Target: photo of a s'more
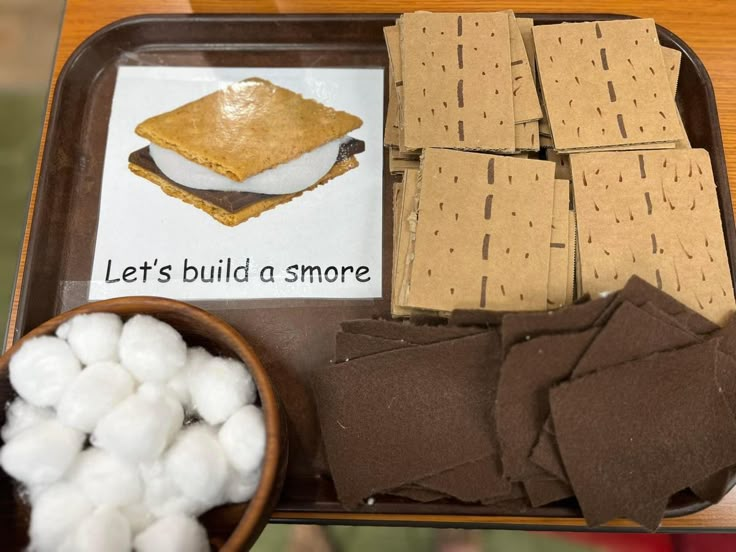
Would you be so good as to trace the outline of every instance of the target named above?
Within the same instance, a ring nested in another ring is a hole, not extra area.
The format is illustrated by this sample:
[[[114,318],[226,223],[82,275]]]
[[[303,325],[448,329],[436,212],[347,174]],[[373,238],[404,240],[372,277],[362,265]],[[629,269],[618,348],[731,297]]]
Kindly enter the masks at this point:
[[[364,151],[365,143],[348,135],[364,123],[359,117],[332,108],[260,78],[248,78],[170,111],[147,119],[136,127],[135,133],[149,141],[149,145],[130,154],[128,167],[132,172],[159,186],[163,192],[202,210],[224,225],[235,226],[289,201],[359,166],[356,155]]]

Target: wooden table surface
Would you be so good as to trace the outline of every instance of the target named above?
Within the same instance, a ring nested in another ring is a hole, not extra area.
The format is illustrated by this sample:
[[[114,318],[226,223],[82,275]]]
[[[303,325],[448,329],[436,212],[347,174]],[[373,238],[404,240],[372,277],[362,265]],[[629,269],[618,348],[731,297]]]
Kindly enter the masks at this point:
[[[121,18],[148,13],[284,13],[307,12],[319,13],[338,12],[401,12],[418,10],[443,11],[491,11],[510,7],[519,12],[546,12],[615,13],[651,17],[686,41],[703,61],[713,81],[715,89],[727,161],[736,159],[736,21],[733,8],[735,4],[729,0],[693,1],[674,0],[578,1],[572,0],[555,4],[547,1],[531,1],[499,2],[491,0],[452,2],[433,1],[421,2],[396,0],[384,1],[308,0],[252,0],[239,2],[231,0],[118,0],[114,2],[100,2],[96,0],[68,0],[51,83],[52,93],[57,76],[69,56],[84,39],[105,25]],[[690,516],[664,520],[663,530],[713,530],[736,529],[736,489],[720,503]],[[428,516],[421,519],[422,523],[456,525],[463,522],[478,525],[544,525],[547,529],[584,526],[583,520],[521,517],[458,517]],[[357,519],[370,523],[381,522],[380,515],[332,515],[336,523]],[[12,337],[19,298],[19,286],[16,287],[8,335]],[[18,283],[22,274],[30,223],[26,227]],[[404,516],[391,516],[391,523],[416,523],[417,519]],[[729,176],[732,192],[736,183],[736,169],[729,164]],[[273,520],[288,521],[292,515],[276,512]],[[624,528],[635,527],[626,521],[618,521],[609,525]],[[35,199],[38,170],[31,200],[32,206]],[[308,519],[309,515],[299,514],[298,519]]]

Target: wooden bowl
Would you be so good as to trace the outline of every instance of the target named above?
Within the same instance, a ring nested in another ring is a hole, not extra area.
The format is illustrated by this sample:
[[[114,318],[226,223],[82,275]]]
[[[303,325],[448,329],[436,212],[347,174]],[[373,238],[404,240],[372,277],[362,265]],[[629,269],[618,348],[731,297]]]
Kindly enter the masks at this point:
[[[224,551],[247,550],[256,540],[268,521],[278,499],[285,475],[288,450],[286,423],[281,405],[264,368],[248,343],[234,328],[206,311],[179,301],[153,297],[118,298],[87,304],[59,315],[45,322],[24,336],[0,357],[0,423],[5,424],[5,404],[17,395],[10,385],[8,368],[10,359],[26,340],[37,336],[54,333],[58,326],[78,314],[97,312],[109,312],[118,314],[125,320],[136,314],[149,314],[171,325],[180,332],[189,346],[202,346],[212,353],[240,359],[248,368],[258,388],[260,404],[263,410],[267,436],[265,456],[261,479],[255,494],[249,503],[227,505],[212,509],[200,518],[207,530],[212,547]],[[3,529],[3,550],[22,550],[27,544],[29,509],[19,496],[13,480],[0,469],[0,525]]]

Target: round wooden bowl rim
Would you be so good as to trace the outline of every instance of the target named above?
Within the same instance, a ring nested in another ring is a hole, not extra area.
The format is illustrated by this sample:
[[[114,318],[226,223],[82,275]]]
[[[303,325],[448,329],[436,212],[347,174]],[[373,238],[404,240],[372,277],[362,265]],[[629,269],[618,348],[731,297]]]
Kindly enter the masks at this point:
[[[271,516],[266,510],[272,502],[270,494],[279,486],[277,479],[279,472],[279,457],[286,452],[281,450],[282,436],[281,416],[279,410],[279,403],[269,378],[258,357],[243,336],[230,325],[209,312],[187,303],[167,298],[144,296],[134,296],[109,299],[85,304],[62,313],[46,321],[24,335],[0,356],[0,372],[8,370],[10,359],[25,342],[34,337],[51,334],[62,324],[76,315],[97,312],[109,312],[120,314],[117,310],[123,307],[134,310],[138,307],[144,309],[183,313],[188,317],[196,319],[215,329],[219,340],[228,341],[228,346],[247,366],[256,383],[264,415],[267,435],[263,469],[257,490],[247,506],[245,512],[230,536],[220,550],[225,552],[240,550],[243,544],[251,539],[253,531],[259,529],[259,523],[264,516]]]

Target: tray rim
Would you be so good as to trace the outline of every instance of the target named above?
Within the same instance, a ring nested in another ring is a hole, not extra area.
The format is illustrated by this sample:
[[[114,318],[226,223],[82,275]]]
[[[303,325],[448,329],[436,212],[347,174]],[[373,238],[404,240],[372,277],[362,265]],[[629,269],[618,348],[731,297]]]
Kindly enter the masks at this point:
[[[48,138],[56,132],[63,116],[57,108],[68,75],[86,52],[98,41],[126,26],[168,22],[172,20],[241,22],[274,21],[307,22],[330,21],[384,21],[388,24],[393,23],[400,13],[316,13],[300,14],[170,13],[135,15],[119,19],[102,27],[83,40],[68,57],[58,74],[47,108],[47,122],[42,137],[42,148],[39,152],[36,176],[29,197],[25,230],[18,261],[13,296],[18,298],[11,303],[4,350],[23,337],[18,333],[24,324],[25,316],[20,307],[29,300],[27,269],[32,262],[39,234],[33,230],[42,223],[36,220],[40,211],[34,207],[44,198],[37,193],[43,182],[49,180],[48,172],[52,162]],[[294,509],[280,510],[276,507],[271,520],[278,523],[302,523],[431,527],[504,528],[539,530],[554,528],[576,531],[609,531],[640,532],[641,528],[625,520],[617,520],[601,527],[589,528],[581,517],[537,516],[518,514],[471,515],[465,514],[407,514],[360,512],[311,512]],[[721,217],[725,233],[730,234],[736,244],[736,225],[725,160],[725,153],[712,80],[703,62],[688,43],[664,26],[656,24],[658,35],[667,37],[691,62],[702,77],[710,119],[709,130],[716,148],[721,153],[716,160],[711,156],[714,174],[719,185],[730,191],[724,195],[724,210],[732,216]],[[582,22],[594,20],[637,19],[636,15],[613,13],[560,12],[517,12],[517,16],[543,20],[551,18],[563,18],[561,22]],[[687,506],[668,510],[664,518],[673,518],[693,514],[710,506],[709,502],[699,501]],[[732,278],[736,280],[736,251],[727,251]],[[132,51],[145,47],[145,43],[130,44]],[[212,42],[211,45],[238,44],[234,42]],[[685,530],[662,526],[665,531]],[[201,46],[202,42],[178,43]],[[729,483],[729,491],[736,483],[736,478]],[[97,63],[103,67],[106,59]]]

